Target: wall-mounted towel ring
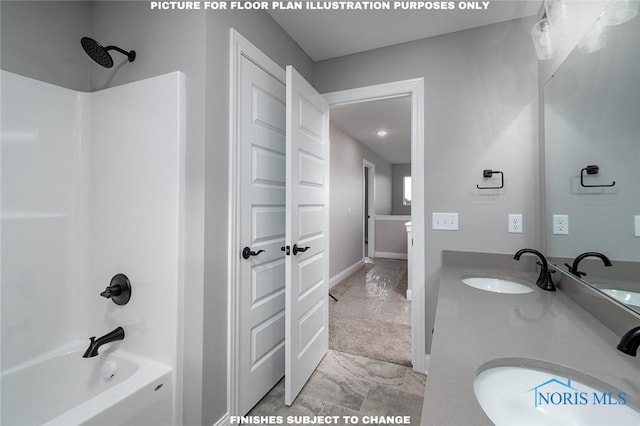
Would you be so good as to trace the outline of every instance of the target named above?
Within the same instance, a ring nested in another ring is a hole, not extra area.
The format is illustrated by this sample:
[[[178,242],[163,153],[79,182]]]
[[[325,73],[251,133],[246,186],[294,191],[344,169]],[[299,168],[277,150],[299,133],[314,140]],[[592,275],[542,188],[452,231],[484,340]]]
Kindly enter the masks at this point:
[[[504,175],[502,171],[488,169],[484,169],[486,170],[483,170],[483,178],[490,178],[495,174],[500,174],[501,179],[501,183],[500,186],[486,187],[480,187],[478,184],[477,187],[479,189],[502,189],[504,186]]]
[[[614,180],[611,184],[591,185],[585,185],[583,180],[585,171],[586,171],[586,174],[590,175],[594,175],[599,173],[599,166],[597,165],[589,165],[582,169],[581,168],[581,172],[580,183],[582,187],[592,188],[595,187],[611,187],[615,186],[616,182]]]

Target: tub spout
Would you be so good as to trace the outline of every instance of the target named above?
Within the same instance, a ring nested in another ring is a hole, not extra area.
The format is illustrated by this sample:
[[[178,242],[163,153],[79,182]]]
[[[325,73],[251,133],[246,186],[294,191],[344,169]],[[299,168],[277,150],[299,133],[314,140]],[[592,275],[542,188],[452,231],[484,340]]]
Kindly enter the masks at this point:
[[[96,339],[96,337],[94,336],[90,338],[90,344],[89,346],[83,355],[84,358],[94,357],[98,355],[98,349],[103,345],[112,342],[122,340],[124,339],[125,335],[124,329],[121,327],[117,327],[117,328],[103,336]]]

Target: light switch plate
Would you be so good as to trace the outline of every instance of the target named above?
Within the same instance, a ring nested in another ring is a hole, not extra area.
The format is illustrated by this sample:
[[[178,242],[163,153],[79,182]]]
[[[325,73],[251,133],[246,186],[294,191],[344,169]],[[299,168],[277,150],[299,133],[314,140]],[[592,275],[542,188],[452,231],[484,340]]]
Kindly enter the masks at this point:
[[[636,237],[640,237],[640,215],[635,215],[634,218],[634,236]]]
[[[509,233],[522,233],[523,231],[523,219],[522,214],[509,214],[508,217],[508,229]]]
[[[458,213],[432,213],[432,229],[437,230],[459,230]]]
[[[553,215],[553,235],[569,235],[569,222],[568,215]]]

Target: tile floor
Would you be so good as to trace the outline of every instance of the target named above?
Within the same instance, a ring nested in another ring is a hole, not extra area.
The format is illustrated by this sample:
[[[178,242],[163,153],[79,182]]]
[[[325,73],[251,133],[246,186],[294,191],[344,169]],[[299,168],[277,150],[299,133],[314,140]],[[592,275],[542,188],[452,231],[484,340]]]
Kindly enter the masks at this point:
[[[410,361],[410,302],[406,302],[406,262],[382,259],[375,259],[333,288],[331,293],[339,299],[338,304],[330,300],[330,322],[352,335],[341,333],[343,341],[356,341],[375,340],[378,349],[382,350],[383,356],[371,351],[370,346],[347,345],[348,353],[331,348],[305,386],[292,406],[287,408],[284,404],[284,381],[280,382],[249,412],[247,416],[281,416],[286,420],[287,416],[339,416],[340,424],[346,424],[341,416],[356,416],[360,422],[364,416],[410,416],[412,425],[420,425],[426,376],[415,372],[402,361],[407,357]],[[409,342],[408,353],[406,348],[400,351],[400,362],[385,362],[384,342],[392,339],[397,347],[397,336],[386,336],[385,333],[405,333]],[[356,337],[365,330],[376,332],[373,337],[367,335]],[[361,354],[374,356],[379,359],[361,356]],[[367,321],[367,327],[357,326]]]
[[[286,421],[287,416],[339,416],[339,425],[344,425],[343,416],[356,416],[359,421],[351,424],[361,424],[362,416],[410,416],[412,425],[420,425],[426,376],[415,372],[409,367],[330,350],[327,354],[309,380],[292,406],[288,407],[284,405],[284,381],[280,381],[247,415],[252,416],[281,416]]]

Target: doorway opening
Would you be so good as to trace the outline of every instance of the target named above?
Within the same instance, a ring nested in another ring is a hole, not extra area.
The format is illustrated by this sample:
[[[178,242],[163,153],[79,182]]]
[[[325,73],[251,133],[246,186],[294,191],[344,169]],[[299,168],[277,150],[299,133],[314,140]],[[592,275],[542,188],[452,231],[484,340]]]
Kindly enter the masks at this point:
[[[333,254],[331,267],[332,275],[344,276],[343,280],[335,280],[332,293],[339,300],[329,305],[329,348],[340,352],[411,367],[411,302],[406,297],[408,285],[407,268],[407,231],[404,223],[410,222],[410,207],[405,205],[402,191],[405,174],[410,173],[411,151],[411,97],[407,95],[337,106],[331,109],[332,146],[331,177],[332,233],[331,250]],[[358,243],[362,244],[362,250],[357,250]],[[359,266],[354,272],[352,265]]]
[[[409,262],[408,278],[412,302],[411,307],[411,363],[415,371],[425,373],[427,369],[428,357],[425,353],[426,332],[425,327],[425,306],[424,293],[425,267],[424,263],[426,246],[425,235],[424,164],[424,80],[420,78],[322,94],[332,108],[339,106],[382,100],[409,97],[411,105],[410,152],[411,164],[411,174],[410,192],[412,196],[411,202],[410,227],[412,234],[412,243],[411,250],[414,261]],[[367,250],[375,253],[375,244],[372,244],[370,231],[368,234],[369,243]],[[371,228],[371,221],[368,221],[367,227]]]

